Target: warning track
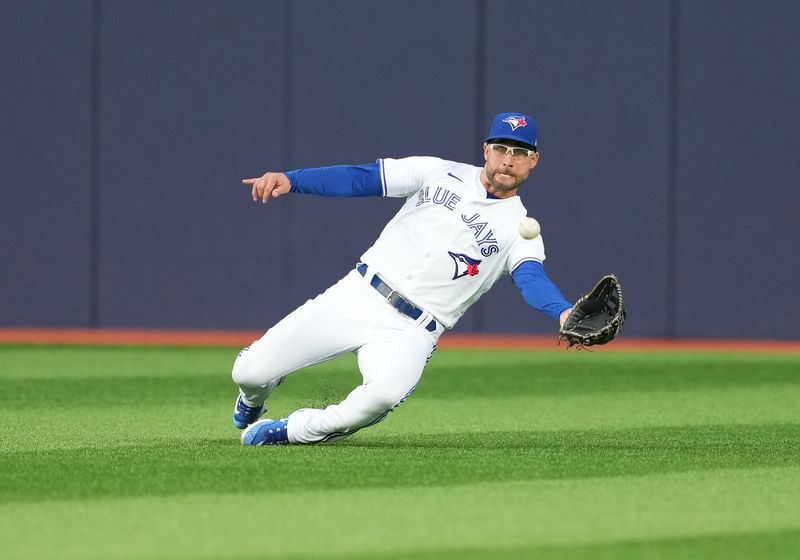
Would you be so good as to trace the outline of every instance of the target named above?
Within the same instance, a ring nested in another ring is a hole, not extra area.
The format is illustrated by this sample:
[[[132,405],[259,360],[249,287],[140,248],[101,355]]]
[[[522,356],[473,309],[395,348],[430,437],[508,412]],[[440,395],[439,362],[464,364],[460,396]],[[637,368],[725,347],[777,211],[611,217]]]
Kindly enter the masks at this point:
[[[164,346],[223,346],[242,347],[261,337],[263,331],[183,330],[97,329],[51,328],[0,328],[0,344],[83,345],[141,345]],[[607,346],[591,348],[593,352],[627,351],[638,352],[668,351],[685,352],[800,353],[800,340],[683,339],[633,338],[621,337]],[[439,348],[484,349],[519,349],[566,351],[566,345],[559,346],[554,336],[539,335],[467,334],[446,334],[440,338]]]

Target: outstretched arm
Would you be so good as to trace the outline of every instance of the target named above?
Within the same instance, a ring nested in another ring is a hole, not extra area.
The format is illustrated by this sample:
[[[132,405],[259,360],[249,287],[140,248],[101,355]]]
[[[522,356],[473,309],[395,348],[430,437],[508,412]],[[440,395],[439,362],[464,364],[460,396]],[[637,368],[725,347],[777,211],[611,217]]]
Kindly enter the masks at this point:
[[[520,291],[526,303],[535,309],[558,321],[562,327],[573,305],[568,302],[546,274],[543,265],[537,261],[524,261],[512,273],[513,281]]]
[[[344,197],[381,196],[383,192],[379,163],[360,165],[346,165],[295,170],[284,173],[269,172],[258,178],[244,179],[243,183],[252,186],[253,201],[261,199],[264,204],[272,197],[277,197],[290,192]]]

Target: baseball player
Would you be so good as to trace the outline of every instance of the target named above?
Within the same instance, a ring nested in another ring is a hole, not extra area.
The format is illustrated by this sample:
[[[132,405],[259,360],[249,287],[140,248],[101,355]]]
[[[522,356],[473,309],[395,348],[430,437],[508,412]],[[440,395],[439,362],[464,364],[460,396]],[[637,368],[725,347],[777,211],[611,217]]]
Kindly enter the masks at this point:
[[[453,327],[459,319],[501,276],[510,273],[526,304],[563,324],[572,306],[544,273],[545,250],[540,234],[527,240],[520,235],[520,224],[528,214],[517,193],[539,161],[536,124],[530,116],[520,113],[501,113],[494,118],[482,150],[486,164],[480,167],[430,157],[382,158],[371,164],[303,169],[283,173],[269,172],[260,177],[242,180],[252,188],[252,200],[265,202],[291,192],[327,196],[377,196],[405,198],[403,206],[347,275],[320,295],[296,309],[241,352],[234,363],[232,377],[240,389],[233,415],[234,425],[242,430],[243,445],[330,443],[380,421],[412,393],[443,332]],[[262,419],[266,400],[288,373],[354,351],[364,381],[341,402],[322,409],[301,409],[280,420]]]

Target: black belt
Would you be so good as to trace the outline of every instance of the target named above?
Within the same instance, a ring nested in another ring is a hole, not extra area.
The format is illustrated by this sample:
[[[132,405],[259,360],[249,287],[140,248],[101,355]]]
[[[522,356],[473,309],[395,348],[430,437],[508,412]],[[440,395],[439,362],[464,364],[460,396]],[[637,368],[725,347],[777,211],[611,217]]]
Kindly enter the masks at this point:
[[[376,274],[374,274],[369,284],[378,291],[381,295],[385,297],[387,302],[401,313],[417,321],[424,312],[403,297],[395,291]],[[436,320],[432,320],[424,327],[427,331],[432,332],[436,330],[438,326]],[[366,264],[360,263],[356,268],[361,275],[365,276],[368,268]]]

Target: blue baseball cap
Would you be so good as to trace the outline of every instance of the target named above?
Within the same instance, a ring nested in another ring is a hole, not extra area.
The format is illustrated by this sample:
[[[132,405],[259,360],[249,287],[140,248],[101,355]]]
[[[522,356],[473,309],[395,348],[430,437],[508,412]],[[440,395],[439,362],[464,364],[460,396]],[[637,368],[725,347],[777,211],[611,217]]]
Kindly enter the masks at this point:
[[[535,150],[537,146],[537,127],[533,118],[527,115],[520,113],[500,113],[494,117],[486,142],[493,140],[512,140],[526,145]]]

